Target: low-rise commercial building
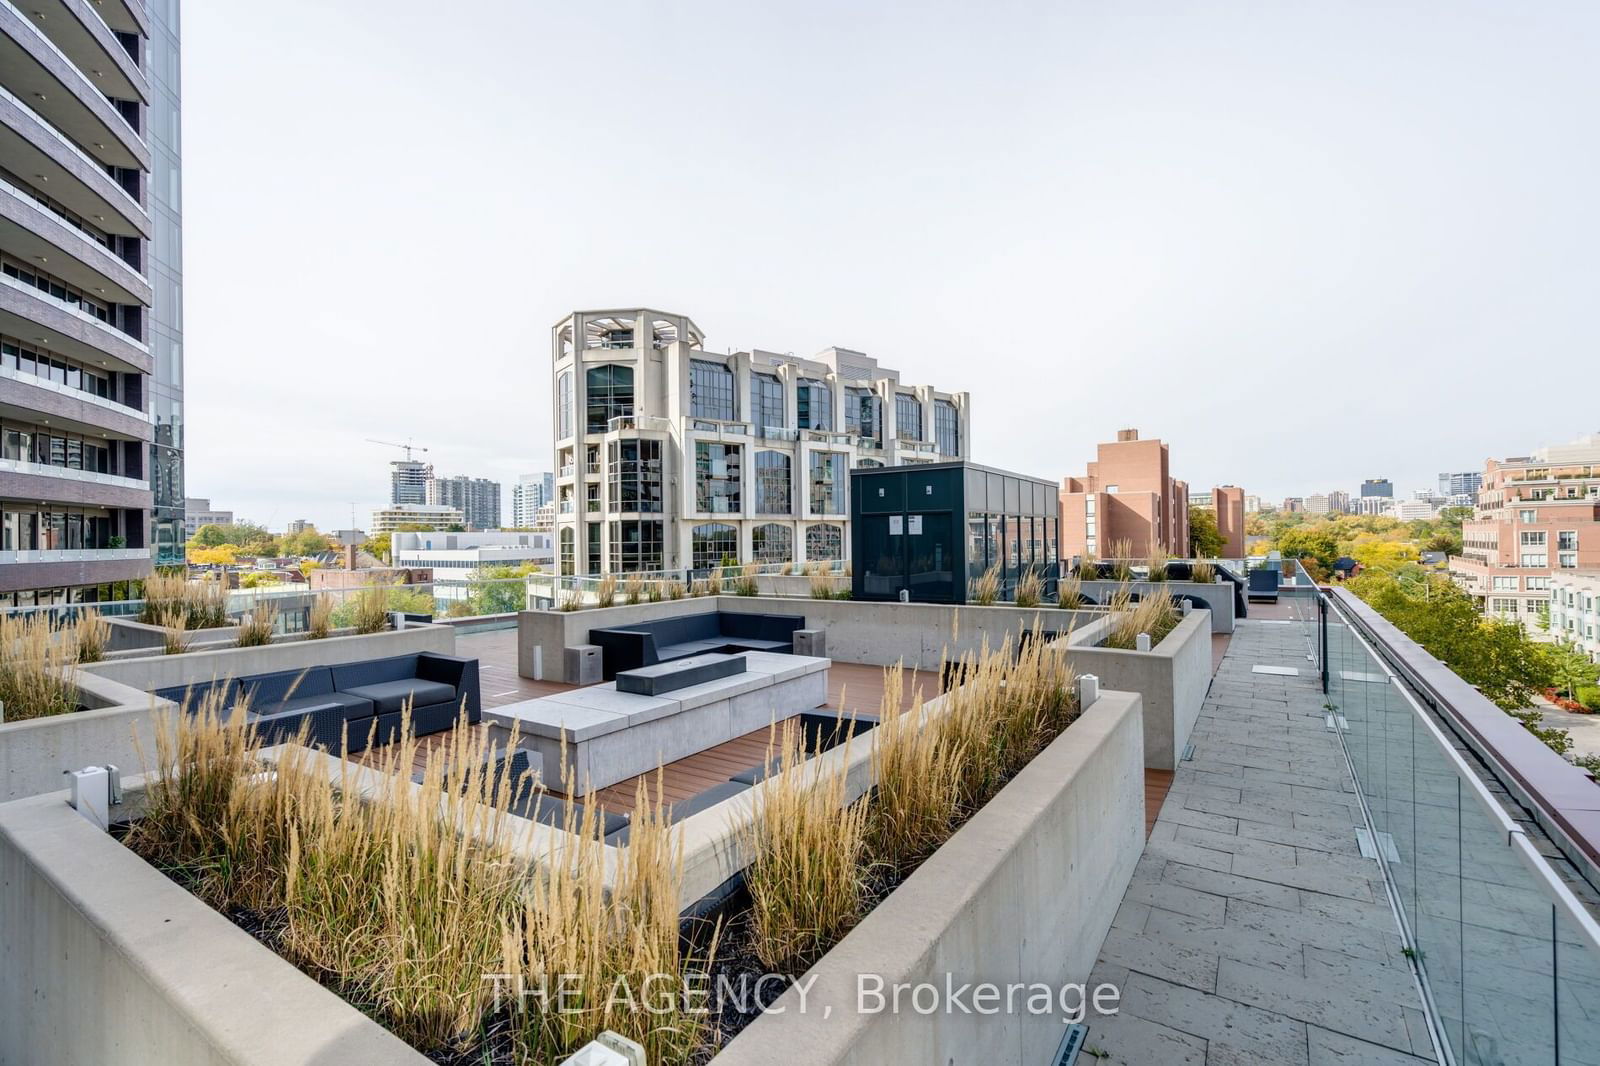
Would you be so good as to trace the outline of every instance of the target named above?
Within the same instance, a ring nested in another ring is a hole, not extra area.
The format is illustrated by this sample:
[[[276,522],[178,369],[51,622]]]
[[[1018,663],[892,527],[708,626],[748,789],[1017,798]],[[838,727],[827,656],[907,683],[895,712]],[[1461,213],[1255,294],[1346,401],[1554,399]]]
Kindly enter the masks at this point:
[[[383,536],[397,531],[403,526],[420,525],[439,530],[446,529],[451,526],[465,526],[464,514],[456,507],[434,506],[423,504],[398,504],[372,511],[371,532],[373,536]]]
[[[234,512],[230,510],[214,509],[209,498],[185,498],[184,530],[186,539],[192,539],[200,527],[207,525],[232,525],[235,520]]]
[[[553,533],[531,532],[484,532],[450,533],[395,532],[390,535],[391,561],[394,566],[427,569],[433,572],[434,595],[438,601],[467,600],[471,595],[474,584],[489,576],[485,571],[497,567],[516,568],[531,564],[546,572],[553,569],[555,557]]]

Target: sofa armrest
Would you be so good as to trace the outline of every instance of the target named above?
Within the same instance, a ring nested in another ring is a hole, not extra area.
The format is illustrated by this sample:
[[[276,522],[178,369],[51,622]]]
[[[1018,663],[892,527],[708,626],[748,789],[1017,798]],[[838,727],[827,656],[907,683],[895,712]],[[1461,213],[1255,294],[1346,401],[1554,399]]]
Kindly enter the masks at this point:
[[[605,679],[613,679],[618,672],[657,664],[659,660],[654,632],[639,630],[613,629],[592,629],[589,633],[589,642],[602,648],[602,672]]]
[[[455,688],[458,713],[464,702],[469,722],[476,725],[481,719],[481,694],[478,660],[444,655],[428,652],[423,652],[418,655],[417,675],[419,679],[449,684]]]

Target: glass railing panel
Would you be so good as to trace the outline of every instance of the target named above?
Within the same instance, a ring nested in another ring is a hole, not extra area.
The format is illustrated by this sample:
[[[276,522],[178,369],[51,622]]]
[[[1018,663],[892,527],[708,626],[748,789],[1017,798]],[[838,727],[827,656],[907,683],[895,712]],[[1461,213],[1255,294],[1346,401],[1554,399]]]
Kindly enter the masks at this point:
[[[1426,985],[1433,1023],[1455,1062],[1491,1064],[1584,1063],[1600,1061],[1593,1050],[1600,1041],[1600,927],[1457,751],[1440,725],[1427,714],[1413,689],[1346,618],[1331,610],[1328,625],[1328,698],[1348,725],[1342,736],[1395,902],[1400,906],[1408,946]]]
[[[1468,1062],[1520,1064],[1556,1063],[1555,1034],[1552,905],[1518,860],[1500,823],[1474,801],[1462,806],[1462,845],[1464,857],[1460,881],[1463,1003],[1459,1057]]]
[[[1452,774],[1430,788],[1432,802],[1418,805],[1415,863],[1417,888],[1411,901],[1402,901],[1415,945],[1445,1041],[1453,1048],[1463,1047],[1465,1008],[1462,903],[1462,871],[1466,860],[1462,845],[1462,804],[1465,797],[1462,782]]]
[[[1600,1011],[1600,952],[1588,950],[1585,935],[1575,919],[1557,907],[1555,912],[1554,957],[1558,1012],[1557,1033],[1560,1061],[1567,1062],[1600,1059],[1595,1046],[1596,1032],[1595,1014]]]

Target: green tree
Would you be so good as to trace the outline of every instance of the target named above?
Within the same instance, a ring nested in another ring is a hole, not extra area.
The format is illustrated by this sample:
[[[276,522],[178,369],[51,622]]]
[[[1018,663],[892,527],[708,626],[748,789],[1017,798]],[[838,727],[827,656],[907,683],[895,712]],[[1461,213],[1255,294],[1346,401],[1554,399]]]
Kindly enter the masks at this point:
[[[1403,585],[1391,574],[1370,570],[1350,583],[1353,591],[1404,633],[1502,709],[1515,712],[1528,707],[1535,692],[1550,686],[1554,676],[1550,655],[1515,621],[1483,616],[1473,600],[1446,577],[1426,573],[1422,581]]]
[[[436,609],[435,600],[431,592],[421,589],[396,585],[389,589],[386,596],[386,610],[416,614],[433,615]],[[336,628],[353,625],[356,606],[356,598],[360,593],[359,588],[345,591],[343,601],[332,611],[332,623]]]
[[[483,567],[470,583],[468,601],[471,615],[479,615],[512,613],[526,609],[526,586],[523,579],[529,574],[540,572],[540,568],[530,562],[515,567],[507,565]]]
[[[208,524],[200,527],[189,545],[202,548],[215,548],[224,545],[232,545],[240,549],[242,554],[276,554],[277,539],[263,527],[249,522],[238,522],[227,524]]]
[[[1210,508],[1191,504],[1189,508],[1189,554],[1195,558],[1217,558],[1225,548],[1225,541],[1218,528],[1215,512]]]
[[[1302,526],[1284,529],[1274,540],[1275,546],[1285,558],[1308,559],[1316,561],[1324,572],[1330,571],[1340,554],[1339,545],[1332,531],[1324,523],[1313,526]]]
[[[310,526],[298,533],[285,535],[281,542],[282,554],[294,556],[309,556],[330,550],[329,537]]]
[[[1594,684],[1600,673],[1600,667],[1593,663],[1577,646],[1566,640],[1561,639],[1554,642],[1538,645],[1548,660],[1551,675],[1568,698],[1576,699],[1580,689]]]

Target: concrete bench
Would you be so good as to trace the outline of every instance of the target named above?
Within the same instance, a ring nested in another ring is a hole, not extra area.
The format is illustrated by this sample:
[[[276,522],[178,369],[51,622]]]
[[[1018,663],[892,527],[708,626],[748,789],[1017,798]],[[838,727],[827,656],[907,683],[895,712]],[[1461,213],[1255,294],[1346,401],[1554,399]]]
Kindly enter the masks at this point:
[[[568,792],[565,781],[570,774],[575,794],[601,789],[827,703],[829,659],[750,651],[741,656],[705,656],[717,660],[743,660],[745,670],[656,694],[621,691],[615,681],[485,710],[482,715],[499,738],[507,738],[514,727],[520,735],[520,744],[543,755],[547,786]]]

